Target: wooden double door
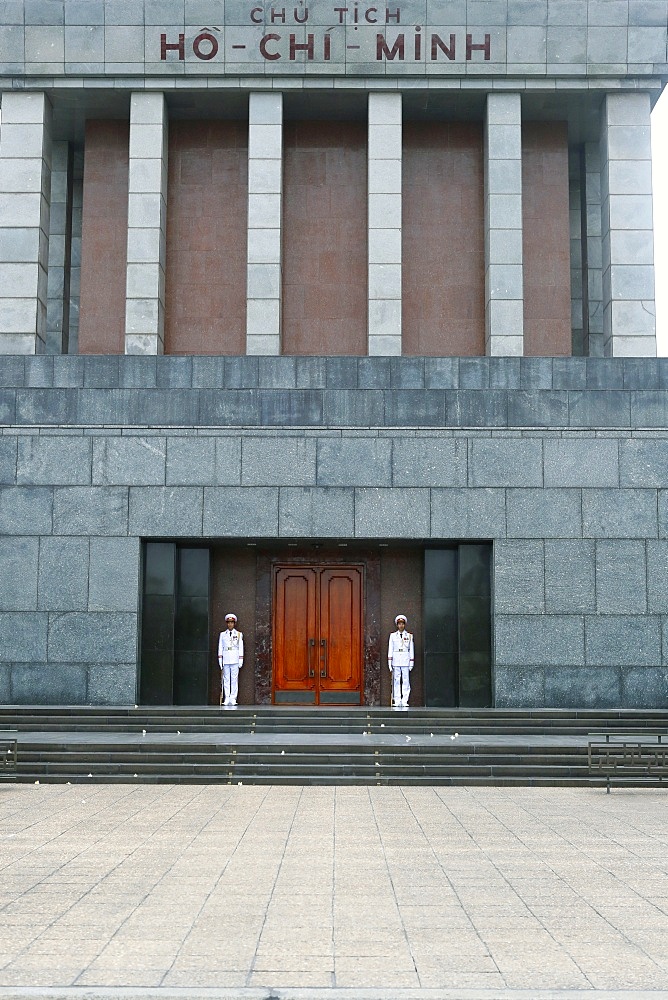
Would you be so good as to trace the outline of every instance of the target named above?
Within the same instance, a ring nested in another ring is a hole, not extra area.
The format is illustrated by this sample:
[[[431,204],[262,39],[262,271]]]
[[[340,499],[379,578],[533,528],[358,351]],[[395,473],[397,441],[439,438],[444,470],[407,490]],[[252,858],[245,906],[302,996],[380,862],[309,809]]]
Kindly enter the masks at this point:
[[[347,705],[361,704],[363,693],[364,632],[363,611],[364,587],[364,566],[358,565],[282,564],[273,568],[273,699],[276,704]]]

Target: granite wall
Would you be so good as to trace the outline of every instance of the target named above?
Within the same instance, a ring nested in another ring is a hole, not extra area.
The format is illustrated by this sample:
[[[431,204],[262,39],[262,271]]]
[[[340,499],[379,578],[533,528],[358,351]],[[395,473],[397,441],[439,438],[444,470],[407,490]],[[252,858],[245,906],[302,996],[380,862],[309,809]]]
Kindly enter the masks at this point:
[[[668,706],[668,359],[552,359],[62,357],[0,358],[0,701],[27,703],[135,703],[141,538],[320,538],[406,540],[490,539],[494,544],[495,689],[497,706]]]
[[[211,0],[5,0],[0,8],[0,76],[50,76],[57,84],[63,77],[193,77],[284,75],[297,78],[312,74],[364,76],[446,76],[458,75],[597,76],[666,74],[666,31],[668,7],[666,0],[464,0],[396,0],[380,7],[363,5],[340,8],[323,0],[309,0],[308,12],[268,1],[249,5]],[[449,49],[449,55],[428,45],[415,50],[415,26],[427,26]],[[403,53],[393,49],[400,36],[404,38]],[[354,29],[356,44],[350,44],[350,28]],[[385,48],[379,47],[378,34],[385,40]]]

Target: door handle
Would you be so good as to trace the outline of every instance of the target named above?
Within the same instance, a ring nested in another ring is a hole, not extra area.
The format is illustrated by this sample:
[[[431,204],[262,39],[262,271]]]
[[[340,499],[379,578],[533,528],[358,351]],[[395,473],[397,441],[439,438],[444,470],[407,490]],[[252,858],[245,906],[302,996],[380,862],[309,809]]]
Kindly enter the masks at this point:
[[[315,677],[315,671],[312,664],[312,652],[315,645],[315,639],[311,637],[308,641],[308,650],[307,654],[308,664],[308,674],[309,678]]]
[[[327,661],[327,640],[323,638],[320,640],[320,644],[322,651],[321,662],[325,666],[321,666],[320,677],[325,679],[327,676],[327,670],[328,666]]]

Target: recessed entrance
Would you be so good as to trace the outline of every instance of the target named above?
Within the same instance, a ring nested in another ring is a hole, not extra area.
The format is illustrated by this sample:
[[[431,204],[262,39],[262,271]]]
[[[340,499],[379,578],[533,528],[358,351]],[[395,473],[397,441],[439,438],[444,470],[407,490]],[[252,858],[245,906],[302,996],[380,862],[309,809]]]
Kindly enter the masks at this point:
[[[364,569],[363,565],[296,565],[276,564],[273,570],[273,701],[278,704],[357,705],[362,702],[363,682],[363,644],[364,626],[363,615]]]
[[[220,672],[217,661],[218,634],[225,626],[225,613],[233,611],[244,634],[245,658],[239,681],[239,705],[389,705],[391,677],[386,664],[387,639],[399,611],[406,614],[415,639],[415,668],[411,677],[411,707],[484,707],[493,705],[492,662],[492,545],[487,542],[450,542],[439,546],[389,542],[297,543],[279,539],[263,543],[215,542],[200,546],[176,540],[144,543],[139,700],[144,704],[220,705]]]

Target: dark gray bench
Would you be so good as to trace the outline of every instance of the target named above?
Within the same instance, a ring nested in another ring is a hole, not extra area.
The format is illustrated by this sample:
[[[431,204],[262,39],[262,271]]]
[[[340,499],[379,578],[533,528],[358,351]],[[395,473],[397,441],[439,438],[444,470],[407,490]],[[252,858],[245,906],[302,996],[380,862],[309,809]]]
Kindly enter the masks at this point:
[[[7,776],[15,776],[17,769],[17,748],[18,734],[17,730],[0,730],[0,778]]]
[[[590,776],[597,776],[606,778],[606,790],[609,794],[613,779],[632,779],[634,784],[645,782],[661,782],[668,777],[668,730],[647,730],[593,732],[588,734],[588,763]]]

